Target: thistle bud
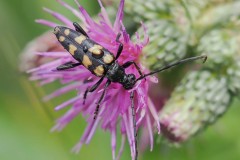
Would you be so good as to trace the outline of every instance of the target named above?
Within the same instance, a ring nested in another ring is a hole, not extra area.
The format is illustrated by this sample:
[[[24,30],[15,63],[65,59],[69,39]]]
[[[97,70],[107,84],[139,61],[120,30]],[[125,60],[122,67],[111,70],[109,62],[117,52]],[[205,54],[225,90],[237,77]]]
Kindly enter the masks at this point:
[[[171,141],[176,142],[181,142],[186,140],[197,133],[207,125],[216,121],[218,117],[224,113],[227,109],[231,100],[230,94],[227,87],[227,78],[212,74],[208,71],[194,71],[187,75],[176,88],[173,92],[170,98],[163,108],[159,115],[161,126],[162,131],[164,135]]]
[[[224,29],[219,30],[215,29],[210,32],[201,38],[200,41],[198,48],[198,52],[205,54],[208,56],[208,63],[205,64],[210,68],[219,70],[220,68],[223,72],[224,71],[233,63],[236,56],[239,51],[240,47],[239,46],[239,41],[240,43],[239,37],[235,36],[235,34],[237,34],[232,31]]]
[[[228,85],[229,90],[236,95],[239,96],[240,92],[240,82],[239,84],[240,76],[240,63],[239,58],[238,58],[233,65],[230,66],[227,70],[227,76],[229,80]]]
[[[151,67],[153,69],[161,67],[165,64],[167,64],[170,62],[175,61],[184,57],[185,57],[186,53],[187,41],[188,37],[173,23],[168,21],[162,21],[158,20],[160,21],[149,21],[145,24],[147,29],[148,29],[148,32],[150,39],[149,45],[146,46],[143,51],[145,54],[146,61],[147,63],[146,65]],[[140,34],[143,31],[139,31]]]

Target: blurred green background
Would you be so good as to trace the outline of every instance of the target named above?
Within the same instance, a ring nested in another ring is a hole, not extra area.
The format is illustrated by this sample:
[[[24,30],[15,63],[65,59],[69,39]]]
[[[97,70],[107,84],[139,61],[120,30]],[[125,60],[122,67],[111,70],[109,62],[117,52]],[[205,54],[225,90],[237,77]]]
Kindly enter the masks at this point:
[[[73,21],[77,19],[72,14],[61,6],[55,0],[38,0],[34,1],[24,0],[19,1],[15,0],[10,1],[4,0],[0,0],[0,25],[1,29],[0,44],[0,51],[1,55],[0,62],[0,71],[1,75],[0,84],[0,160],[35,160],[56,159],[60,160],[73,159],[87,159],[91,160],[98,159],[110,160],[112,156],[110,144],[110,133],[98,129],[90,144],[84,145],[79,154],[74,154],[70,152],[71,148],[76,144],[84,130],[86,125],[84,120],[80,116],[71,123],[60,133],[55,132],[51,134],[50,129],[54,124],[54,120],[64,113],[64,111],[58,112],[54,112],[54,106],[64,101],[74,93],[69,94],[53,100],[47,103],[43,103],[41,99],[43,96],[57,88],[60,84],[54,84],[48,85],[43,88],[38,87],[37,83],[28,81],[27,75],[18,72],[19,54],[26,44],[31,40],[50,28],[35,23],[34,20],[40,18],[51,20],[55,19],[48,14],[42,11],[43,6],[60,12],[66,15]],[[164,144],[155,144],[153,152],[147,151],[141,154],[141,160],[155,160],[159,159],[166,160],[200,160],[204,159],[209,160],[240,160],[240,140],[239,136],[240,130],[239,124],[240,102],[235,99],[235,102],[224,116],[219,121],[191,140],[184,144],[179,148],[169,147]],[[81,3],[91,15],[95,15],[99,9],[97,1],[93,1],[81,0]],[[129,147],[126,145],[123,155],[121,159],[130,159],[130,154]],[[74,4],[72,0],[65,0],[70,4]],[[160,137],[156,135],[156,140]]]

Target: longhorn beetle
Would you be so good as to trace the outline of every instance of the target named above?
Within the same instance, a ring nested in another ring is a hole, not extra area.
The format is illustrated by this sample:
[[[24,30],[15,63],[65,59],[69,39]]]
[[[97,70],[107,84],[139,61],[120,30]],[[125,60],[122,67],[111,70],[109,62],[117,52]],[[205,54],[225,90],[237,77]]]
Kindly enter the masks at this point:
[[[95,120],[99,110],[99,107],[106,93],[106,90],[112,82],[116,83],[120,83],[126,90],[130,90],[135,86],[136,82],[145,78],[146,77],[156,73],[161,72],[167,69],[186,62],[193,61],[199,59],[203,59],[204,63],[208,57],[204,55],[188,58],[181,60],[171,64],[165,66],[152,72],[145,74],[142,73],[139,66],[133,61],[129,61],[121,65],[117,61],[123,49],[123,44],[119,40],[121,35],[120,33],[116,36],[116,40],[119,44],[116,56],[108,50],[99,44],[92,40],[78,23],[74,22],[73,25],[75,28],[75,30],[62,26],[58,26],[54,28],[54,33],[61,44],[78,62],[78,63],[69,62],[64,64],[57,67],[57,70],[64,70],[76,67],[77,66],[82,65],[92,73],[96,76],[101,77],[96,84],[91,87],[86,89],[83,99],[83,105],[87,97],[88,92],[92,92],[96,90],[102,82],[104,78],[107,78],[107,81],[104,87],[104,89],[97,104],[94,114],[94,118]],[[136,150],[135,155],[135,159],[137,160],[138,153],[137,148],[137,140],[136,123],[134,105],[134,91],[132,91],[130,95],[133,120],[134,130],[135,146]],[[134,64],[140,75],[137,79],[134,74],[126,74],[125,69]]]

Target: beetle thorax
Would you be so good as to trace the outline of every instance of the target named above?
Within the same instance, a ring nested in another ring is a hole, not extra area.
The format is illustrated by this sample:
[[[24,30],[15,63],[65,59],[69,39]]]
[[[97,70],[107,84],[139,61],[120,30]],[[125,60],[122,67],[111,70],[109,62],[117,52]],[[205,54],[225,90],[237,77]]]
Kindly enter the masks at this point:
[[[125,69],[116,62],[114,62],[110,67],[106,74],[106,77],[112,82],[116,82],[122,84],[125,89],[132,89],[134,86],[136,82],[136,78],[134,74],[127,74],[125,73]]]
[[[106,74],[106,77],[112,82],[117,82],[121,83],[123,81],[124,77],[126,74],[124,68],[120,66],[117,62],[114,62],[109,68]]]

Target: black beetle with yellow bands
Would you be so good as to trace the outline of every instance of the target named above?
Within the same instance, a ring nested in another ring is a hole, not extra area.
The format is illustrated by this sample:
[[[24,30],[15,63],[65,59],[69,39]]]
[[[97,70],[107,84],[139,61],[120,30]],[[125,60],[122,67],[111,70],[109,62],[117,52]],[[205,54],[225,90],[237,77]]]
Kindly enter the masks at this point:
[[[183,63],[196,60],[201,58],[205,62],[207,58],[205,55],[188,58],[172,63],[147,74],[143,74],[140,69],[138,65],[133,61],[129,61],[121,65],[119,64],[117,60],[121,54],[123,49],[123,45],[119,39],[121,35],[120,32],[116,37],[116,41],[119,45],[116,56],[107,49],[102,46],[91,39],[88,35],[78,23],[74,22],[73,25],[75,28],[75,30],[66,27],[60,26],[55,27],[54,32],[58,40],[61,44],[79,63],[69,62],[64,64],[57,67],[57,70],[64,70],[76,67],[77,66],[82,65],[92,73],[96,76],[101,77],[96,84],[89,88],[87,88],[84,94],[84,98],[83,105],[87,97],[88,92],[92,92],[96,90],[102,82],[105,77],[107,80],[102,93],[99,100],[98,100],[94,115],[94,120],[98,113],[99,107],[105,95],[107,87],[113,82],[116,83],[120,83],[126,90],[130,90],[135,86],[136,82],[156,73],[161,72],[167,69]],[[136,124],[134,104],[134,91],[132,91],[130,95],[132,112],[134,129],[135,145],[136,149],[136,153],[135,159],[137,159],[138,152],[137,149],[137,139]],[[126,74],[125,69],[134,64],[140,75],[139,79],[133,74]]]

